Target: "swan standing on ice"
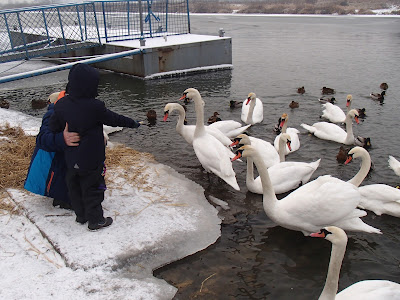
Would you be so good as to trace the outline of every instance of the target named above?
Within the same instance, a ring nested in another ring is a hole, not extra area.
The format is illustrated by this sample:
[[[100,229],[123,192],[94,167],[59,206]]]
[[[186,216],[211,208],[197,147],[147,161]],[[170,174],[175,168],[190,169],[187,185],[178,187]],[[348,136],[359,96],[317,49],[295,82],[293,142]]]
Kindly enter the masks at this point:
[[[356,109],[352,109],[347,113],[345,121],[346,127],[346,131],[337,125],[327,122],[319,122],[315,123],[311,126],[304,123],[300,125],[305,129],[319,138],[349,145],[353,145],[355,142],[352,126],[352,119],[353,117],[358,125],[359,123],[358,116],[358,112]]]
[[[361,231],[371,233],[381,233],[379,229],[373,227],[363,222],[360,218],[366,215],[366,212],[356,208],[360,200],[360,195],[356,187],[351,184],[329,175],[321,176],[314,180],[300,187],[281,200],[277,199],[265,164],[256,150],[250,145],[246,145],[238,149],[236,157],[248,157],[252,158],[257,168],[260,175],[263,189],[263,203],[264,211],[271,220],[277,224],[288,229],[300,231],[305,235],[315,232],[326,226],[334,225],[350,231]]]
[[[385,214],[400,217],[400,190],[385,184],[372,184],[359,187],[359,191],[361,196],[359,207],[365,209],[372,211],[377,215]],[[351,149],[348,154],[348,158],[344,164],[348,164],[352,159],[361,157],[361,165],[360,169],[354,177],[348,181],[358,187],[367,175],[370,169],[371,163],[371,159],[368,151],[361,147],[358,146]]]
[[[190,88],[185,90],[180,100],[188,99],[194,101],[196,114],[196,126],[193,138],[193,148],[197,157],[205,170],[214,173],[235,189],[240,190],[236,180],[235,172],[234,172],[230,158],[226,150],[228,149],[214,137],[206,131],[204,123],[204,106],[205,104],[201,97],[200,93],[195,88]]]
[[[280,150],[279,156],[281,162],[268,167],[267,160],[263,159],[266,164],[271,181],[275,194],[281,194],[295,189],[309,181],[312,175],[318,167],[321,159],[311,163],[297,162],[285,162],[285,157]],[[249,191],[258,194],[263,194],[263,189],[260,176],[254,178],[254,167],[252,158],[248,157],[247,162],[246,185]],[[285,142],[290,148],[290,137],[287,133],[281,134],[280,143],[280,149],[284,148]],[[253,145],[252,140],[241,139],[240,144],[243,145]],[[261,153],[257,150],[260,155]],[[241,134],[238,138],[242,136]]]
[[[178,103],[167,103],[164,109],[164,121],[166,121],[168,117],[173,111],[178,110],[179,115],[176,127],[176,131],[185,139],[188,144],[193,145],[193,137],[195,130],[195,125],[184,125],[185,115],[185,111],[182,105]],[[204,126],[207,132],[212,135],[216,138],[225,146],[229,146],[232,142],[231,140],[216,128],[210,128],[210,126]],[[227,150],[233,154],[228,148]]]
[[[263,121],[263,105],[262,101],[258,98],[257,98],[255,93],[252,92],[248,94],[248,98],[243,102],[242,106],[241,119],[244,123],[253,125],[254,124],[259,123]]]
[[[274,141],[274,145],[275,149],[279,152],[279,143],[280,137],[282,133],[287,133],[290,135],[291,143],[291,150],[289,150],[288,146],[284,144],[284,150],[283,154],[286,155],[298,150],[300,146],[300,143],[298,135],[300,133],[298,129],[294,128],[288,128],[288,124],[289,116],[285,113],[281,115],[280,122],[279,128],[280,126],[281,130],[281,134],[280,134],[276,137]]]
[[[318,233],[309,234],[312,237],[324,238],[332,243],[332,247],[330,260],[325,284],[322,292],[319,298],[321,300],[382,300],[389,300],[400,299],[400,284],[386,280],[366,280],[355,283],[343,290],[337,294],[340,271],[346,249],[347,241],[348,239],[346,233],[340,228],[333,226],[322,228]]]
[[[346,115],[340,107],[331,103],[327,102],[329,103],[322,104],[322,105],[324,109],[321,117],[328,119],[330,122],[337,123],[344,123],[346,118]],[[353,95],[347,95],[346,101],[347,113],[351,110],[352,96]]]

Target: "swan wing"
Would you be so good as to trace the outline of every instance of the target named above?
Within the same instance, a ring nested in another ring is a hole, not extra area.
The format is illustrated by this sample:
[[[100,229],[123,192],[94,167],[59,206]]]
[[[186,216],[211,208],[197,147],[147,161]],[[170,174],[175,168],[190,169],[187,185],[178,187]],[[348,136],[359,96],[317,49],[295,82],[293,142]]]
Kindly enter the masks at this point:
[[[267,167],[268,168],[280,162],[279,155],[275,148],[271,143],[261,139],[250,136],[249,137],[252,147],[254,147],[258,151]]]
[[[225,134],[230,131],[237,128],[241,127],[242,125],[241,123],[233,120],[224,120],[216,122],[215,122],[207,126],[211,128],[216,128],[218,129]]]
[[[256,104],[253,113],[253,122],[255,123],[259,123],[263,121],[263,105],[262,101],[258,98],[256,98]]]
[[[345,121],[346,116],[342,109],[338,106],[328,102],[322,105],[324,109],[322,115],[322,116],[332,122],[336,123],[340,123]]]
[[[236,190],[240,190],[236,180],[235,172],[234,172],[230,158],[227,151],[228,149],[224,146],[213,136],[208,134],[205,134],[201,136],[194,139],[193,143],[193,147],[196,155],[202,165],[206,171],[211,172],[218,176],[230,185]]]
[[[346,131],[337,125],[332,123],[324,122],[318,122],[311,125],[312,129],[310,130],[309,131],[319,138],[322,139],[334,141],[339,143],[343,143],[346,139],[347,135]],[[308,128],[303,126],[301,126],[306,129]]]
[[[229,146],[232,142],[226,135],[222,133],[219,129],[207,126],[205,128],[208,133],[213,136],[218,140],[225,146]],[[215,123],[217,123],[216,121]]]
[[[400,299],[400,284],[391,281],[385,280],[365,280],[353,284],[336,295],[335,300],[356,299],[369,300],[384,299]]]
[[[400,176],[400,163],[397,159],[392,156],[389,156],[389,161],[388,159],[389,165],[389,167],[394,171],[396,175]]]
[[[360,187],[359,186],[359,190],[361,195],[360,206],[368,210],[373,211],[376,215],[386,214],[391,215],[396,217],[400,217],[400,190],[384,184],[373,184]]]

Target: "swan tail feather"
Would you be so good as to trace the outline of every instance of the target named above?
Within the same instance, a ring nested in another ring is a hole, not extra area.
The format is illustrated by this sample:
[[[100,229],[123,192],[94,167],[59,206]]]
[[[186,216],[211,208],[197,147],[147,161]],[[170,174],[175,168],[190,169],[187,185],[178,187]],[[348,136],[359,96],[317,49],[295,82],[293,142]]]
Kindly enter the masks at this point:
[[[314,133],[315,132],[315,128],[311,126],[304,123],[303,123],[299,125],[311,133]]]

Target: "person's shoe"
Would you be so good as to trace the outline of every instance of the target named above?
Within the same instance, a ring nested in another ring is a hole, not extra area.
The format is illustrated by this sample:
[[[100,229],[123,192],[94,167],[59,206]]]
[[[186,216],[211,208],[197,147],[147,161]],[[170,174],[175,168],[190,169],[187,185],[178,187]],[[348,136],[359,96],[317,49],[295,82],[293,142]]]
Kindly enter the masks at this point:
[[[62,204],[62,201],[61,201],[57,199],[53,199],[52,206],[54,207],[58,206]]]
[[[83,225],[88,221],[83,217],[78,217],[77,215],[76,220],[76,222],[82,225]]]
[[[113,222],[113,219],[110,217],[106,217],[102,222],[91,224],[89,222],[88,228],[89,230],[94,231],[110,226]]]
[[[60,208],[70,210],[72,210],[72,206],[68,203],[61,201],[60,202]]]

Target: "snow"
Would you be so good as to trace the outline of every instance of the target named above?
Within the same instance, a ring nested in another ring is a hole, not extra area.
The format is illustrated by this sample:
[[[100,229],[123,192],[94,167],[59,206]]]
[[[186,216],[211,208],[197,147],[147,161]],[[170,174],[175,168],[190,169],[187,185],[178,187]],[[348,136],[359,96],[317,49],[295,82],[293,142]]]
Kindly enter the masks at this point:
[[[0,277],[0,299],[173,299],[177,289],[164,281],[153,277],[152,270],[202,250],[215,242],[221,234],[220,226],[221,222],[216,208],[208,203],[202,187],[186,178],[169,167],[150,160],[143,156],[139,164],[131,167],[144,169],[143,180],[133,186],[126,178],[126,170],[107,168],[106,181],[108,186],[103,204],[105,216],[112,216],[115,222],[109,227],[95,232],[87,231],[87,225],[78,224],[72,211],[52,207],[52,199],[30,193],[22,189],[7,189],[4,197],[9,201],[17,204],[22,214],[12,214],[7,211],[0,211],[0,267],[2,271]],[[7,122],[13,126],[19,125],[30,134],[38,133],[41,120],[15,111],[0,109],[0,126]]]

